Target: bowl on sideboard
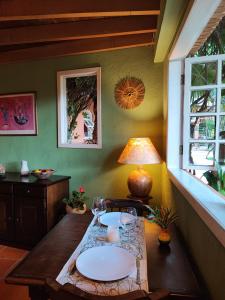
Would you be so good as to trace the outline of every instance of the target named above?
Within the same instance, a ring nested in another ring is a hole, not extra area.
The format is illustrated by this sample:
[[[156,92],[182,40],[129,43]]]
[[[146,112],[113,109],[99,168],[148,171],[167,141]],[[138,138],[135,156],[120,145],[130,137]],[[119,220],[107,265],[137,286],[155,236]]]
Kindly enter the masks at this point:
[[[32,175],[38,178],[39,179],[47,179],[56,171],[53,169],[34,169],[36,170],[32,170],[31,175]]]

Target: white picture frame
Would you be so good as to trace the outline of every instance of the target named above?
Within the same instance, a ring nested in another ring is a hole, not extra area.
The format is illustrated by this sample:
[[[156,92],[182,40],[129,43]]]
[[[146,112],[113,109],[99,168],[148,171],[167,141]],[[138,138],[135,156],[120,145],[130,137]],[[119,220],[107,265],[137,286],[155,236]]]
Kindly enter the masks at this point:
[[[101,120],[101,70],[100,66],[95,68],[89,68],[57,72],[58,123],[58,147],[71,148],[89,148],[102,149]]]

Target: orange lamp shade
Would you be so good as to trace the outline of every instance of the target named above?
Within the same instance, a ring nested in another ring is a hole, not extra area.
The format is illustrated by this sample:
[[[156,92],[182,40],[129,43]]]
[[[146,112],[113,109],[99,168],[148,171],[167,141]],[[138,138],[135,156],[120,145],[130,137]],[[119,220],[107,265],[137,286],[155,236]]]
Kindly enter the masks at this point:
[[[161,161],[160,157],[150,139],[148,138],[129,138],[128,142],[120,156],[118,160],[119,163],[126,164],[144,165],[145,164],[159,164]]]

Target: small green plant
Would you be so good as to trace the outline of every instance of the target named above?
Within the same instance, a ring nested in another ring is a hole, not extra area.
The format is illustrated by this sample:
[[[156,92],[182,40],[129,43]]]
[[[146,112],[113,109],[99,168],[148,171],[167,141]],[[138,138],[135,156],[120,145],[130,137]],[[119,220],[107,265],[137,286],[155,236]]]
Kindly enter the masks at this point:
[[[162,207],[150,208],[151,213],[150,218],[151,222],[153,222],[159,225],[161,228],[165,229],[169,228],[167,227],[176,220],[177,220],[178,216],[174,213],[173,213],[172,209],[164,207],[160,206]]]
[[[213,170],[209,170],[205,172],[204,172],[202,176],[203,176],[207,179],[208,185],[215,189],[216,190],[223,194],[225,194],[225,173],[222,168],[220,164],[216,161],[215,160],[215,165],[216,169],[215,171]]]
[[[68,199],[69,198],[64,198],[63,201],[64,203],[73,208],[83,209],[84,205],[84,204],[88,199],[88,198],[85,194],[85,190],[83,186],[80,186],[79,191],[76,190],[72,191],[72,197]]]
[[[207,170],[209,171],[204,172],[202,176],[205,177],[208,183],[208,185],[212,187],[216,190],[218,190],[218,186],[217,181],[218,183],[218,177],[217,172],[212,170]]]

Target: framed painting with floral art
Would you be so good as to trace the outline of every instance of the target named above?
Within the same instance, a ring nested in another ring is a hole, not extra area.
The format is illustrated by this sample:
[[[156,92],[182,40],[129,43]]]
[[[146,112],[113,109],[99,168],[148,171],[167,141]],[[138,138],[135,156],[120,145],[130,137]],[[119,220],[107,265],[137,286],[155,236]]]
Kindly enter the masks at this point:
[[[36,105],[35,93],[19,93],[17,94],[10,94],[0,95],[0,135],[37,135]]]
[[[79,148],[102,148],[101,131],[101,67],[96,68],[90,68],[57,72],[58,103],[58,147]]]

